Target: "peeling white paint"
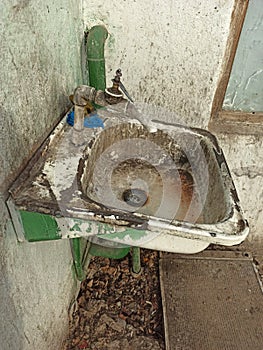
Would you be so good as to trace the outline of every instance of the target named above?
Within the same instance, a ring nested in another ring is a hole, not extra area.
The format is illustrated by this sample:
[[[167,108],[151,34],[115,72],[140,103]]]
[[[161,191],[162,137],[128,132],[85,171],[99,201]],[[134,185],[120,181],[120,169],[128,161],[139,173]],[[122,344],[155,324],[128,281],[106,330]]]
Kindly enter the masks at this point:
[[[58,201],[61,199],[61,192],[71,187],[74,182],[76,176],[79,159],[78,157],[73,157],[61,160],[58,157],[55,161],[55,165],[47,162],[44,167],[43,172],[46,176],[47,179],[51,185],[51,187]]]
[[[37,187],[38,188],[37,190],[40,196],[40,197],[45,198],[47,198],[49,196],[49,192],[47,188],[45,187],[47,186],[41,185],[38,181],[34,181],[32,184],[32,185]]]

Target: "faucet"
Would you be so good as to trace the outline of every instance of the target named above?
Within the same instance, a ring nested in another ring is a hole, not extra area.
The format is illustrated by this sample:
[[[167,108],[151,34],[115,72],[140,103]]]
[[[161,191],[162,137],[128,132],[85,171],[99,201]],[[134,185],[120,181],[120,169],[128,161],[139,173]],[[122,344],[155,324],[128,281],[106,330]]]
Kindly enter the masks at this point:
[[[75,145],[81,145],[81,138],[79,133],[84,129],[84,119],[87,114],[88,109],[93,110],[92,102],[98,105],[103,106],[114,104],[125,101],[122,92],[124,93],[130,102],[134,103],[120,80],[122,74],[120,69],[117,70],[115,76],[112,80],[113,84],[111,88],[106,88],[105,60],[104,57],[104,46],[108,35],[108,31],[104,26],[96,25],[89,30],[86,37],[87,57],[87,64],[89,76],[89,85],[79,85],[74,91],[74,95],[69,97],[74,106],[74,117],[73,132],[75,135],[72,140]]]
[[[121,91],[119,89],[121,81],[120,82],[121,75],[122,77],[121,69],[118,69],[114,78],[112,79],[113,85],[111,88],[106,88],[105,91],[105,99],[108,104],[115,104],[122,101],[123,100],[123,96]]]
[[[81,85],[77,87],[74,91],[73,97],[70,95],[70,99],[74,105],[74,126],[73,126],[76,131],[82,131],[84,127],[84,118],[87,113],[87,108],[92,108],[91,102],[101,106],[106,106],[110,104],[116,104],[121,102],[125,100],[122,93],[119,88],[122,84],[120,80],[122,74],[120,69],[118,69],[115,76],[112,80],[113,86],[104,90],[106,91],[97,90],[93,87],[86,85]]]
[[[132,99],[125,88],[120,79],[122,75],[121,69],[117,69],[115,76],[112,80],[113,84],[111,88],[106,88],[105,91],[100,90],[96,90],[94,87],[86,85],[81,85],[77,87],[74,91],[74,95],[70,95],[70,99],[74,106],[74,121],[73,128],[77,135],[73,138],[73,142],[76,146],[82,144],[80,135],[79,134],[84,128],[84,119],[87,114],[92,111],[93,107],[92,103],[103,107],[104,106],[111,105],[126,101],[127,103],[125,110],[129,112],[131,116],[139,121],[143,126],[143,122],[138,115],[140,114],[136,108]],[[127,98],[126,100],[123,95],[123,93]]]
[[[98,91],[93,87],[85,85],[81,85],[76,87],[73,95],[69,96],[70,101],[74,104],[74,118],[72,138],[72,143],[76,146],[81,146],[84,142],[81,132],[84,130],[84,119],[87,114],[92,111],[93,107],[92,102],[104,106],[105,104],[104,91]]]
[[[84,118],[87,110],[87,106],[89,106],[90,102],[88,101],[93,101],[95,96],[96,92],[95,88],[88,86],[84,85],[80,85],[75,89],[73,97],[71,99],[74,105],[74,124],[73,126],[74,130],[78,131],[82,131],[84,128]]]

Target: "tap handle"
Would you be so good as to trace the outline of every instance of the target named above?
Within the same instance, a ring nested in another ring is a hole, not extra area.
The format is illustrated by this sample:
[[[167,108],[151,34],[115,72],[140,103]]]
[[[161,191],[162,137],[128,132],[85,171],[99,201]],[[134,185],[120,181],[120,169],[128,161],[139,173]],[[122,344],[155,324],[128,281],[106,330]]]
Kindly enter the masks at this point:
[[[121,68],[117,69],[115,74],[116,74],[114,79],[112,79],[113,83],[117,84],[118,88],[122,89],[121,90],[126,96],[130,102],[134,103],[133,99],[130,96],[128,92],[120,80],[120,79],[122,75],[121,69],[119,69]]]
[[[113,80],[111,80],[117,83],[121,82],[120,81],[120,79],[122,75],[121,69],[120,68],[116,70],[115,76]]]

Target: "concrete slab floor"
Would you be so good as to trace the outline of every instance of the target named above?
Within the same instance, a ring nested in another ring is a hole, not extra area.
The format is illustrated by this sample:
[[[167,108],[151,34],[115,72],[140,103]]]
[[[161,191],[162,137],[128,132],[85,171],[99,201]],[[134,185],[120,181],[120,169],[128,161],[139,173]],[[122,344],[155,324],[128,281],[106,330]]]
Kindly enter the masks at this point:
[[[223,350],[248,349],[261,350],[263,346],[263,297],[262,291],[263,273],[263,246],[260,241],[246,242],[234,247],[211,246],[203,252],[189,256],[165,253],[161,254],[160,269],[165,330],[166,350]]]
[[[262,282],[263,282],[263,241],[259,239],[254,239],[253,241],[249,241],[248,239],[242,243],[238,245],[230,247],[228,247],[217,245],[212,245],[208,247],[208,250],[212,250],[231,251],[247,252],[251,254],[252,256]]]

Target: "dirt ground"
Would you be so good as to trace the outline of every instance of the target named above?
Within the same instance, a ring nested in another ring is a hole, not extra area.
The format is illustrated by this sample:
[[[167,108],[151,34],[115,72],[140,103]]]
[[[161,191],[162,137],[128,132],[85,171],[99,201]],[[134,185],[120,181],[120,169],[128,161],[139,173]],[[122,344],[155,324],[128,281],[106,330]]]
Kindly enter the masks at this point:
[[[70,332],[63,350],[95,349],[93,350],[116,350],[120,349],[131,350],[137,349],[146,350],[161,350],[165,349],[161,298],[159,280],[159,252],[141,249],[141,256],[143,271],[139,277],[135,277],[130,273],[131,257],[129,256],[119,260],[95,257],[91,261],[87,278],[82,284],[76,305],[76,309],[70,322]]]
[[[143,272],[137,279],[130,272],[131,263],[130,256],[117,260],[95,257],[91,261],[87,278],[82,284],[73,315],[70,321],[70,331],[63,350],[78,350],[82,349],[107,350],[132,350],[136,349],[145,350],[164,350],[165,346],[161,297],[159,281],[159,252],[141,249],[141,256]],[[263,247],[261,242],[253,242],[253,245],[247,241],[235,247],[227,247],[212,245],[207,249],[220,250],[234,250],[252,253],[255,265],[263,283]]]

